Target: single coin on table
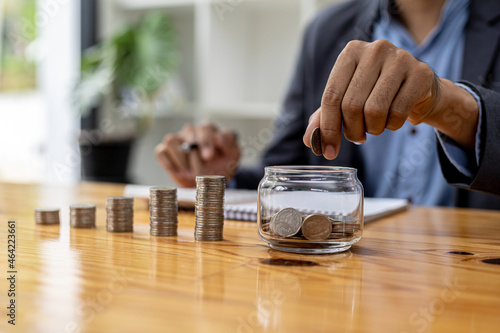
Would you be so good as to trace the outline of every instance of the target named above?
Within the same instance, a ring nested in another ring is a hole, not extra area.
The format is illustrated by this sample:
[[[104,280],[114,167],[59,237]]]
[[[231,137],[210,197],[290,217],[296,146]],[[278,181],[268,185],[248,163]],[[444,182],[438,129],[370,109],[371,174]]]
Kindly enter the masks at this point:
[[[302,216],[300,212],[293,208],[285,208],[280,210],[277,214],[273,216],[270,222],[270,227],[273,232],[283,237],[290,237],[296,235],[299,231],[302,225]]]
[[[322,154],[322,148],[321,137],[320,128],[318,127],[312,131],[310,139],[310,144],[312,152],[317,156],[323,155]]]
[[[317,241],[326,240],[330,235],[332,231],[332,224],[330,220],[324,215],[320,214],[312,214],[305,218],[301,228],[302,233],[304,237],[308,239],[313,241]]]

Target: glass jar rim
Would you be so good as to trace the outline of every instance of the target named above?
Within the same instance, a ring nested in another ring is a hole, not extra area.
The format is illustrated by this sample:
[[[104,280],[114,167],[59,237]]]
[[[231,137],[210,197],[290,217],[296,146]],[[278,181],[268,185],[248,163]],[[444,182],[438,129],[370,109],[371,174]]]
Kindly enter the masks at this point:
[[[269,166],[265,167],[265,172],[295,173],[312,172],[316,172],[324,174],[325,173],[333,173],[331,174],[344,172],[351,173],[356,173],[357,169],[352,167],[332,166],[325,166],[303,165],[285,165],[281,166]]]

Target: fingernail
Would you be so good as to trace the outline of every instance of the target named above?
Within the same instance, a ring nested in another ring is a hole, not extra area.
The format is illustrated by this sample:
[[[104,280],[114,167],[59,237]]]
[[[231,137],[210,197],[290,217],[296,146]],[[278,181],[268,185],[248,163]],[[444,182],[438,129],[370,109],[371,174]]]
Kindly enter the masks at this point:
[[[335,149],[332,145],[327,145],[325,149],[324,155],[325,157],[326,158],[330,160],[334,159],[335,157],[336,150]]]
[[[362,142],[354,142],[354,144],[358,145],[362,145],[365,141],[360,141]]]

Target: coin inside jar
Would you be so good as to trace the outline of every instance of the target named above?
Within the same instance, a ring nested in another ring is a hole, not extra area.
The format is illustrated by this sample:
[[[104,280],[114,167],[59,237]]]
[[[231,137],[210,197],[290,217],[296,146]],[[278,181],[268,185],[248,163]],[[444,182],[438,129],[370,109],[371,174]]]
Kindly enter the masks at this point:
[[[312,214],[305,218],[301,229],[303,236],[308,239],[313,241],[317,241],[326,240],[330,235],[332,231],[332,224],[328,218],[324,215],[320,214]]]
[[[310,139],[310,144],[312,152],[317,156],[323,155],[322,154],[322,150],[321,137],[320,128],[318,127],[312,131]]]
[[[293,236],[298,233],[302,225],[302,216],[300,212],[293,208],[284,208],[274,215],[270,222],[270,227],[273,232],[283,237],[289,237]]]

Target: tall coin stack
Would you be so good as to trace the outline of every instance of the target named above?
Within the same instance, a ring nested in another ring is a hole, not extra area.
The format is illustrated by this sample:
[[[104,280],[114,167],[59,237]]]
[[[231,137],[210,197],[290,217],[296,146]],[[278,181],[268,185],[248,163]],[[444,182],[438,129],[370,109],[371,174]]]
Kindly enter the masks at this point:
[[[60,224],[60,220],[59,209],[57,208],[36,208],[35,211],[35,218],[36,224],[45,225]]]
[[[152,187],[150,190],[150,234],[154,236],[177,236],[178,217],[177,196],[177,189],[175,188]]]
[[[108,232],[133,232],[133,197],[115,196],[117,197],[107,197],[106,209],[107,213],[106,226]]]
[[[73,228],[95,228],[96,210],[96,205],[92,204],[74,204],[70,206],[70,226]]]
[[[196,183],[197,187],[196,192],[195,215],[195,229],[194,236],[196,240],[203,241],[217,241],[223,239],[224,209],[225,177],[223,176],[196,176]]]

